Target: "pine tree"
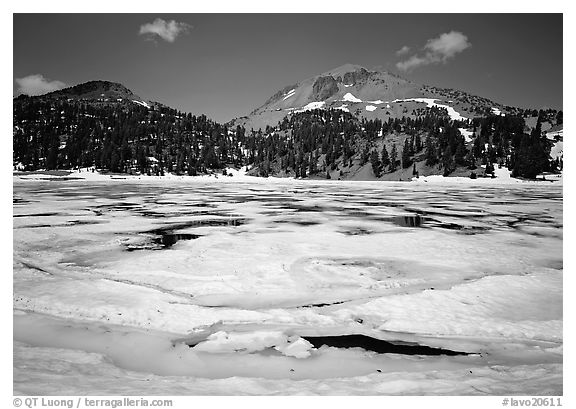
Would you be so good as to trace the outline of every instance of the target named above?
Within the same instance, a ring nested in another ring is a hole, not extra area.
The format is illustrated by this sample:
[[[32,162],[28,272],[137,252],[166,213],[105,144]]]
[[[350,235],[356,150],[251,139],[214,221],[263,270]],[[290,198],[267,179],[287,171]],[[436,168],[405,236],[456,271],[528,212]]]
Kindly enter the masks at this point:
[[[428,136],[426,140],[426,149],[425,153],[426,163],[425,161],[426,166],[433,166],[437,164],[438,162],[438,156],[435,144],[430,136]]]
[[[455,155],[455,159],[456,165],[463,166],[467,165],[466,164],[466,160],[465,160],[467,152],[466,148],[464,144],[464,140],[462,139],[461,139],[458,144],[456,148]]]
[[[423,147],[422,144],[421,138],[419,134],[418,133],[415,137],[414,150],[415,153],[417,153],[421,151]]]
[[[521,142],[514,159],[514,167],[512,173],[513,178],[519,176],[529,178],[534,178],[542,172],[548,170],[550,165],[549,152],[545,138],[542,134],[541,127],[541,118],[539,115],[535,129],[533,129],[530,135],[525,135]]]
[[[383,169],[387,168],[390,164],[390,158],[388,152],[386,148],[386,145],[383,145],[382,151],[381,154],[381,168]]]
[[[486,165],[485,172],[486,175],[492,175],[493,177],[495,169],[493,164],[490,162],[489,161]]]
[[[402,152],[402,168],[406,168],[410,167],[412,163],[411,158],[412,150],[411,145],[411,140],[407,138],[406,140],[405,138],[404,146]]]
[[[390,164],[389,168],[391,172],[394,172],[396,170],[397,166],[397,159],[398,155],[396,147],[396,145],[393,145],[390,154]]]
[[[370,160],[372,167],[373,172],[376,177],[380,177],[381,168],[381,164],[377,150],[373,150],[370,155]]]
[[[450,146],[448,145],[445,149],[442,156],[442,160],[443,176],[447,176],[455,170],[455,164],[453,159],[453,155]]]
[[[362,166],[366,164],[370,158],[370,153],[369,146],[366,144],[361,154],[361,161],[360,165]]]

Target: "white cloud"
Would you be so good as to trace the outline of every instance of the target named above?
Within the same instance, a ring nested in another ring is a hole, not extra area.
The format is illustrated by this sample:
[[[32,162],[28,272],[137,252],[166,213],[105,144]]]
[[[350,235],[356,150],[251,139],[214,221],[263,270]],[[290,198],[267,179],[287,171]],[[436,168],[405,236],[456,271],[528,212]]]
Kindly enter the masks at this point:
[[[15,81],[19,86],[18,93],[29,95],[31,96],[36,95],[40,95],[55,91],[66,87],[66,84],[60,81],[56,80],[50,80],[46,79],[43,75],[39,74],[35,74],[20,78],[16,78]]]
[[[187,23],[177,22],[174,20],[166,21],[160,18],[156,18],[152,23],[147,23],[140,26],[139,35],[143,35],[150,34],[152,37],[157,36],[168,42],[174,42],[179,35],[186,33],[193,27]]]
[[[396,51],[396,54],[399,55],[403,55],[408,53],[411,49],[411,48],[405,45],[403,47]]]
[[[468,40],[467,36],[460,32],[452,31],[451,32],[442,34],[436,38],[428,40],[426,44],[423,48],[424,52],[423,57],[415,54],[406,60],[396,63],[398,69],[405,71],[421,66],[433,64],[445,63],[459,53],[472,46]]]

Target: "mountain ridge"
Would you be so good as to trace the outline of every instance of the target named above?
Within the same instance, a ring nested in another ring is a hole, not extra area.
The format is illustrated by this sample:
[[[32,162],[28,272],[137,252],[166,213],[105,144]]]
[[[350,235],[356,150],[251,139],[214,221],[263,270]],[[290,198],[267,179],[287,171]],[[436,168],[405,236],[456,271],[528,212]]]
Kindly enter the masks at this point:
[[[102,105],[122,103],[134,103],[145,107],[149,109],[153,109],[166,106],[158,102],[143,99],[121,83],[117,82],[98,79],[100,80],[91,80],[58,90],[39,95],[30,96],[25,94],[20,95],[14,99],[30,98],[35,99],[66,99],[86,102],[91,104]]]
[[[473,95],[464,91],[419,84],[379,67],[369,69],[357,64],[347,63],[341,66],[334,68],[291,85],[283,87],[267,99],[265,103],[251,111],[249,115],[231,120],[230,125],[241,125],[249,129],[263,129],[267,126],[274,126],[286,116],[296,111],[318,108],[346,110],[361,118],[386,120],[403,116],[407,114],[405,107],[400,108],[394,105],[397,100],[420,98],[435,99],[453,108],[470,119],[476,115],[480,115],[494,108],[503,113],[514,112],[517,108],[507,106],[484,97]],[[409,108],[415,109],[420,107],[413,106]]]
[[[90,167],[116,172],[144,174],[171,172],[192,175],[213,171],[230,165],[251,167],[251,174],[262,176],[274,175],[355,179],[405,180],[415,174],[471,175],[484,166],[483,174],[489,175],[494,163],[513,169],[516,175],[533,178],[538,172],[561,170],[562,135],[554,136],[554,141],[543,136],[545,127],[562,124],[562,112],[526,110],[503,106],[487,99],[456,90],[419,85],[386,71],[370,71],[361,66],[347,64],[277,91],[252,117],[277,121],[261,128],[241,124],[219,124],[203,115],[197,116],[155,103],[146,103],[122,84],[102,80],[92,81],[40,96],[14,98],[13,161],[15,169],[27,170]]]

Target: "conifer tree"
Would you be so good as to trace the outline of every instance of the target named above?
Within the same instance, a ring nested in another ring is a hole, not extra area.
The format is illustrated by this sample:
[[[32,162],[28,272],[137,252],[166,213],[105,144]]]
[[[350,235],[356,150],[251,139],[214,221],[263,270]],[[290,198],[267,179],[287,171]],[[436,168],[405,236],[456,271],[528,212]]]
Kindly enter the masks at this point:
[[[393,145],[390,154],[390,164],[389,168],[391,172],[394,172],[396,170],[397,166],[397,159],[398,155],[396,147],[396,145]]]
[[[381,164],[377,150],[373,150],[370,155],[370,160],[373,172],[376,177],[380,177],[381,168]]]
[[[381,168],[383,169],[387,168],[390,164],[390,158],[385,144],[384,144],[382,149],[381,156]]]

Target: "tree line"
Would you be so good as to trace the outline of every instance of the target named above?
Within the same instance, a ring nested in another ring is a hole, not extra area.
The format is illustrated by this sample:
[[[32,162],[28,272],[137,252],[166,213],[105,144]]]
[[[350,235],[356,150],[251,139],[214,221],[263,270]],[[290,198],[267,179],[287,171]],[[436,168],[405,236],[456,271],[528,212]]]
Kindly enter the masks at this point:
[[[211,120],[204,115],[197,116],[165,107],[150,109],[130,102],[103,104],[52,98],[18,97],[14,102],[13,162],[25,170],[91,167],[106,171],[137,174],[162,175],[166,172],[193,175],[230,166],[251,168],[255,175],[266,176],[282,173],[302,178],[313,175],[328,176],[338,168],[369,164],[376,177],[412,166],[415,174],[417,162],[436,168],[447,177],[459,167],[473,170],[482,164],[489,174],[496,164],[508,167],[515,176],[531,178],[544,171],[558,171],[562,164],[549,158],[551,144],[542,131],[542,123],[552,117],[559,124],[563,118],[557,113],[539,110],[536,127],[527,133],[525,118],[526,113],[502,116],[489,114],[473,119],[470,123],[451,120],[445,108],[433,107],[416,110],[413,117],[366,120],[339,109],[305,111],[287,116],[274,127],[248,131],[242,126],[230,127]],[[460,128],[472,129],[472,142],[466,142]]]

